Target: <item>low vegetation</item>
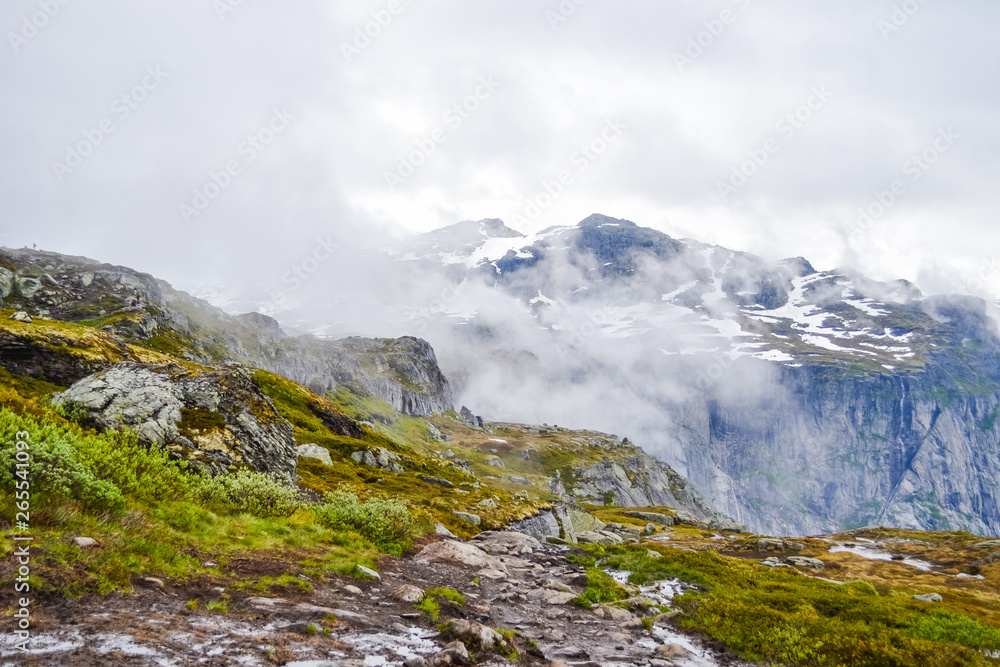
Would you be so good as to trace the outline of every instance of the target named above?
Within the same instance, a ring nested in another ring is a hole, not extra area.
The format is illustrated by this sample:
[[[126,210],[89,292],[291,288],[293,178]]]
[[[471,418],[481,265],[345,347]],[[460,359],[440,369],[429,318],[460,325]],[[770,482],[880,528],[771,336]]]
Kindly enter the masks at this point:
[[[673,603],[682,613],[674,620],[686,631],[702,633],[724,644],[745,659],[766,664],[895,667],[922,665],[933,667],[975,666],[996,663],[988,657],[1000,655],[1000,630],[986,622],[986,613],[970,613],[969,599],[958,596],[935,605],[913,599],[912,593],[873,585],[862,579],[838,584],[789,569],[769,569],[752,560],[728,558],[711,551],[686,551],[659,547],[660,558],[652,556],[646,547],[620,546],[586,547],[586,555],[577,555],[578,562],[593,560],[597,567],[630,571],[629,583],[638,585],[665,578],[676,578],[692,586]],[[602,570],[588,569],[588,582],[594,581],[593,596],[608,595],[607,581],[591,574]],[[982,612],[996,613],[996,602],[983,602]],[[591,597],[592,587],[589,582],[585,596]]]

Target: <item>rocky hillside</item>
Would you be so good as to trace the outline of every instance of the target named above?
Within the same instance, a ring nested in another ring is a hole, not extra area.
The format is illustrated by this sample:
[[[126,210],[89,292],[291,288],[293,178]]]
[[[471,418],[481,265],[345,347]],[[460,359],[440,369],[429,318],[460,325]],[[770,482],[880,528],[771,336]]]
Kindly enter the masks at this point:
[[[1000,481],[1000,363],[1000,337],[983,300],[960,296],[926,298],[908,282],[879,283],[849,270],[818,271],[802,257],[776,262],[688,239],[677,239],[627,221],[596,214],[574,226],[556,227],[525,237],[494,219],[460,224],[422,236],[397,253],[398,260],[415,271],[452,281],[454,297],[426,329],[450,373],[463,378],[462,401],[487,405],[497,413],[536,410],[562,422],[591,423],[640,438],[645,447],[687,477],[711,505],[760,531],[808,534],[885,521],[914,528],[1000,531],[995,489]],[[502,311],[495,296],[488,311],[477,308],[475,284],[506,295],[511,307]],[[457,356],[440,340],[462,348]]]
[[[350,386],[354,392],[381,397],[402,413],[422,416],[452,408],[450,385],[438,368],[433,350],[426,342],[410,338],[393,340],[347,339],[339,341],[320,340],[310,336],[287,337],[275,320],[255,312],[235,318],[144,273],[83,258],[36,251],[0,249],[0,294],[5,308],[26,311],[29,315],[85,325],[112,333],[125,341],[181,358],[204,363],[240,363],[284,375],[323,393],[339,385]]]

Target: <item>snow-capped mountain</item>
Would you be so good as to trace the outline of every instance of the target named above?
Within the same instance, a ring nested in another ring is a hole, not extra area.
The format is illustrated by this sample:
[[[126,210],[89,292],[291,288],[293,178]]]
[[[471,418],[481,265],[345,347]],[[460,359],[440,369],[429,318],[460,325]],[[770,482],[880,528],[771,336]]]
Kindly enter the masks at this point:
[[[879,283],[850,270],[817,271],[802,257],[771,263],[749,254],[669,236],[627,221],[594,214],[580,223],[525,236],[494,220],[462,223],[421,236],[393,254],[409,276],[446,285],[430,303],[402,304],[402,312],[436,348],[447,373],[461,381],[462,398],[489,417],[530,419],[537,414],[624,433],[687,475],[711,505],[760,530],[818,532],[848,525],[881,522],[935,529],[1000,530],[995,490],[1000,482],[1000,368],[1000,342],[982,301],[968,297],[925,297],[909,282]]]

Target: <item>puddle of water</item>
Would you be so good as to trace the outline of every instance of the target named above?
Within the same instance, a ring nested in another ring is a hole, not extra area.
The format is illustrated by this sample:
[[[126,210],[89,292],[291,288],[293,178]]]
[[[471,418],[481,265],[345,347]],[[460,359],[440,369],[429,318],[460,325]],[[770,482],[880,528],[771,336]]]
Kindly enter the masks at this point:
[[[849,547],[842,545],[837,545],[829,549],[830,553],[847,552],[853,553],[867,559],[876,560],[893,561],[890,553],[855,544],[855,546]],[[931,572],[935,566],[931,563],[920,559],[910,557],[906,557],[901,561],[894,561],[917,568],[922,571]]]

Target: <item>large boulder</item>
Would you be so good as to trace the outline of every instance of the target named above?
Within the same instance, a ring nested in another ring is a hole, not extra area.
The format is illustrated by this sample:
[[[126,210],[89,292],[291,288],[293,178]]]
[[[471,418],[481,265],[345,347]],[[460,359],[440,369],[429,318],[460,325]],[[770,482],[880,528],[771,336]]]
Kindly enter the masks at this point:
[[[419,562],[437,562],[460,566],[466,566],[479,569],[491,569],[506,573],[508,567],[498,558],[490,555],[478,547],[469,543],[451,540],[444,540],[427,545],[420,551],[415,560]]]
[[[251,373],[242,367],[225,367],[202,371],[174,365],[156,365],[125,362],[81,379],[64,392],[53,397],[53,404],[84,409],[100,429],[116,429],[123,425],[133,428],[145,444],[168,448],[176,457],[189,460],[197,467],[212,473],[221,473],[236,465],[245,465],[256,471],[292,476],[296,473],[297,453],[292,426],[276,412],[272,402],[256,384]]]

